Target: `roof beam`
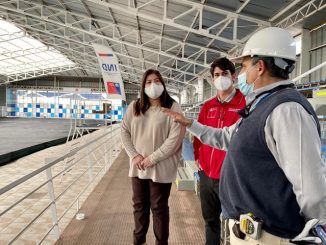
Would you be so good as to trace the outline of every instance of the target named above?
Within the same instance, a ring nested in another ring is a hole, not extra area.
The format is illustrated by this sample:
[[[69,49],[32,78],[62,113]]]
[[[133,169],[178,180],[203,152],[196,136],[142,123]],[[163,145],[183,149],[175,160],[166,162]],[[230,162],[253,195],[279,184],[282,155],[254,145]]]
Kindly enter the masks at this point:
[[[197,20],[200,13],[199,12],[198,10],[195,16],[192,21],[191,26],[190,24],[191,28],[193,28]],[[186,35],[183,39],[183,43],[186,42],[186,41],[188,38],[190,34],[189,30]],[[178,50],[177,54],[178,56],[183,49],[182,48],[182,47]],[[201,4],[207,3],[206,2],[207,0],[201,0]],[[161,36],[163,32],[163,23],[162,25],[162,31]],[[174,65],[176,61],[175,60],[172,66],[174,66]]]
[[[15,0],[12,2],[16,2],[16,7],[12,5],[8,5],[7,3],[0,3],[0,10],[3,9],[8,11],[15,12],[21,17],[25,16],[28,17],[42,19],[45,23],[54,24],[51,28],[55,28],[55,26],[64,26],[67,28],[84,33],[88,35],[96,36],[100,39],[101,38],[117,43],[118,42],[123,42],[126,46],[145,50],[146,51],[159,53],[161,55],[167,55],[171,58],[171,54],[167,54],[161,45],[159,45],[161,38],[168,42],[182,45],[184,50],[189,49],[199,50],[203,49],[208,54],[219,55],[225,55],[228,53],[214,49],[204,48],[199,45],[189,43],[185,43],[173,38],[161,37],[161,35],[157,35],[147,31],[140,31],[128,26],[120,24],[115,24],[111,21],[89,17],[90,16],[84,14],[71,12],[66,10],[51,6],[41,5],[41,4],[24,0]],[[128,42],[120,40],[121,38],[114,36],[101,35],[98,31],[107,30],[111,30],[111,33],[114,33],[116,27],[123,28],[126,32],[130,34],[129,36],[134,38],[134,40]],[[157,46],[160,46],[159,50],[155,50],[147,46],[139,44],[137,36],[142,33],[153,39],[153,43],[157,44]],[[27,5],[38,6],[40,11],[35,11],[31,12],[25,11]],[[96,29],[92,28],[92,24],[94,21],[99,23],[101,27],[100,29]],[[187,60],[187,57],[178,58],[186,62],[191,62],[191,60]],[[86,28],[82,28],[77,24],[82,22]],[[80,21],[71,21],[71,17],[75,17]],[[60,16],[63,20],[54,19],[54,16]],[[49,14],[50,10],[52,14]],[[205,66],[206,64],[201,64]]]
[[[30,26],[26,23],[21,23],[21,20],[18,21],[22,24],[17,24],[18,26],[22,26],[22,28],[24,28],[33,32],[33,37],[48,45],[58,46],[58,45],[62,44],[63,46],[65,45],[72,48],[74,46],[70,44],[72,44],[84,46],[91,47],[91,45],[89,39],[87,40],[88,41],[84,40],[79,41],[69,36],[65,36],[67,33],[64,27],[60,27],[62,28],[57,30],[65,34],[60,34],[56,34],[48,30],[44,30],[47,28],[40,29],[36,29],[35,27]],[[159,66],[163,68],[169,69],[174,72],[183,73],[187,74],[188,75],[194,76],[198,75],[196,73],[186,72],[182,70],[176,66],[175,68],[166,66],[147,60],[146,63],[151,64],[155,67],[155,66]],[[118,56],[128,58],[132,58],[133,60],[137,59],[142,62],[142,61],[143,60],[138,57],[134,57],[130,55],[129,56],[127,55],[123,52],[115,51]],[[121,46],[123,44],[117,43]],[[41,26],[42,22],[40,22]],[[27,21],[26,18],[25,21]],[[24,17],[19,17],[22,18]]]
[[[326,1],[324,0],[311,0],[303,6],[297,10],[291,13],[291,14],[275,24],[275,26],[286,29],[300,22],[306,18],[323,9],[326,7]]]
[[[78,66],[72,65],[67,65],[69,66],[65,66],[50,68],[46,68],[36,71],[26,72],[18,74],[14,74],[7,76],[7,79],[3,81],[0,81],[0,85],[6,84],[14,82],[28,79],[45,76],[55,74],[61,72],[68,71],[76,69],[78,69]]]
[[[51,51],[55,52],[57,51],[53,49],[45,46],[43,47],[32,48],[26,49],[22,49],[13,51],[9,51],[1,53],[2,56],[7,56],[4,58],[0,59],[0,61],[8,60],[13,59],[20,58],[18,57],[23,57],[35,54],[47,52],[45,51]]]
[[[90,10],[83,0],[80,0],[80,2],[81,2],[89,17],[93,18],[93,16]],[[116,24],[116,21],[111,10],[109,8],[109,12],[114,24]],[[122,38],[123,38],[120,31],[118,27],[116,27],[120,39],[123,40]],[[93,23],[96,27],[98,29],[100,28],[99,24],[95,21]],[[127,54],[129,55],[129,54],[125,45],[124,44],[124,48]],[[103,34],[105,33],[101,32],[102,35],[105,35]],[[130,61],[132,62],[131,59]],[[63,0],[59,0],[61,1]]]
[[[34,33],[34,38],[48,45],[60,50],[64,53],[69,52],[71,49],[78,50],[82,49],[85,54],[87,52],[85,48],[90,48],[91,52],[92,53],[88,53],[94,57],[94,52],[92,47],[89,42],[83,42],[74,40],[68,37],[58,36],[52,33],[45,31],[39,31]],[[197,76],[197,74],[195,73],[185,71],[176,65],[175,67],[166,66],[162,63],[159,64],[155,62],[151,62],[150,60],[144,60],[138,57],[131,56],[119,51],[115,51],[116,55],[120,58],[126,58],[140,63],[144,63],[152,67],[156,67],[160,68],[167,69],[174,73],[181,73],[190,76]],[[119,50],[119,48],[116,49]]]
[[[29,62],[22,62],[19,64],[9,64],[5,66],[1,66],[0,69],[0,74],[7,75],[14,74],[18,74],[22,72],[20,71],[25,71],[27,72],[36,70],[40,69],[40,71],[43,67],[48,68],[53,68],[50,66],[55,66],[53,65],[60,66],[61,61],[62,62],[67,62],[67,58],[64,56],[60,57],[62,58],[54,57],[48,58],[44,58],[40,60]],[[69,59],[68,63],[72,63]],[[67,66],[68,64],[64,65]],[[72,65],[73,66],[76,64]]]
[[[252,0],[247,0],[234,12],[238,14],[249,4],[249,2]]]
[[[225,43],[236,45],[242,44],[238,40],[228,39],[212,33],[208,30],[199,27],[198,29],[177,23],[173,18],[169,18],[165,15],[157,16],[150,15],[145,13],[141,11],[137,8],[133,8],[130,6],[123,6],[113,3],[106,2],[99,0],[86,0],[92,2],[105,7],[113,9],[116,11],[133,16],[137,16],[145,19],[151,21],[158,23],[167,25],[184,31],[191,32],[195,34],[221,41]],[[226,18],[234,19],[236,18],[241,19],[257,24],[257,26],[270,26],[270,22],[260,20],[255,18],[238,14],[233,12],[220,9],[187,0],[169,0],[177,4],[181,4],[189,9],[196,9],[199,11],[211,12],[217,14],[222,15]],[[167,5],[163,3],[163,13],[167,13]],[[202,23],[203,14],[201,14],[199,22]],[[165,3],[168,0],[164,0]]]
[[[142,41],[142,37],[141,35],[139,21],[139,19],[136,15],[136,20],[138,37],[140,45],[144,45]],[[141,51],[141,55],[143,59],[145,59],[143,50],[139,50]],[[133,4],[135,8],[137,4],[136,1],[136,0],[133,0]],[[141,5],[144,6],[149,3],[148,1],[148,3]]]
[[[275,15],[270,18],[269,21],[273,22],[275,20],[279,17],[281,16],[288,11],[293,7],[294,7],[303,0],[294,0],[284,8]]]
[[[44,43],[51,46],[57,50],[62,52],[65,55],[71,60],[81,65],[81,68],[85,64],[91,65],[95,65],[98,74],[100,77],[100,70],[97,64],[98,62],[96,57],[93,51],[89,52],[86,51],[86,46],[80,44],[80,47],[72,46],[75,44],[68,41],[65,44],[62,40],[58,40],[58,45],[55,39],[51,38],[51,37],[44,41],[41,37],[36,37],[36,39],[40,39]],[[175,83],[182,84],[186,84],[186,75],[195,75],[190,73],[179,70],[173,70],[169,67],[165,67],[171,72],[168,74],[172,74],[176,72],[179,77],[183,76],[184,80],[176,79],[172,75],[168,76],[163,76],[167,81],[171,80]],[[119,64],[121,68],[127,68],[130,70],[129,75],[137,71],[143,73],[145,72],[145,69],[137,69],[134,63],[126,65],[124,64]],[[141,60],[137,57],[134,57],[123,54],[116,53],[118,56],[127,58],[134,61],[139,63],[142,62],[146,63],[150,66],[154,66],[157,64]],[[81,47],[83,51],[78,51]],[[48,36],[50,35],[45,35]]]
[[[89,67],[92,67],[97,70],[100,75],[100,71],[99,67],[96,62],[97,61],[96,57],[90,55],[86,53],[83,54],[78,52],[72,51],[71,52],[66,54],[68,58],[74,61],[79,64],[83,67],[85,65]],[[188,85],[187,83],[180,79],[181,76],[185,76],[184,74],[180,74],[175,77],[170,74],[169,76],[165,76],[163,73],[162,76],[167,82],[167,84],[174,83],[170,85],[174,85],[178,87],[179,87],[183,85]],[[132,65],[120,64],[118,65],[122,68],[126,68],[125,72],[128,74],[137,74],[141,77],[145,71],[145,69],[135,67],[135,66]],[[130,72],[127,71],[130,70]]]

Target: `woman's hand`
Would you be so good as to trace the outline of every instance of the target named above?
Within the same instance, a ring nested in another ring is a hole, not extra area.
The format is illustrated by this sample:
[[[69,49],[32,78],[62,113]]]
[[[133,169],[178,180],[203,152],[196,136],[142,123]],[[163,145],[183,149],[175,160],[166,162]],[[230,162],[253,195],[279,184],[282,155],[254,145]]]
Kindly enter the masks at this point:
[[[149,157],[147,157],[144,159],[143,160],[141,164],[144,169],[147,168],[153,167],[154,166]]]
[[[140,170],[144,170],[143,165],[142,167],[142,162],[144,159],[145,158],[141,155],[138,155],[132,159],[132,164],[138,166],[136,167]]]
[[[189,127],[191,126],[193,121],[192,120],[185,117],[180,113],[176,112],[166,108],[162,108],[162,111],[168,116],[172,118],[174,122],[177,122],[184,126]]]

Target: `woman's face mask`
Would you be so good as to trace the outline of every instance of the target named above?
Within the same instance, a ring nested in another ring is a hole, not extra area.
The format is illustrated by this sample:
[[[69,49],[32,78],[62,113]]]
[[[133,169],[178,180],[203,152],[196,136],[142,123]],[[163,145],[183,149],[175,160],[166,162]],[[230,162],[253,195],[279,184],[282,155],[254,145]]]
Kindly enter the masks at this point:
[[[152,99],[156,99],[160,97],[162,94],[164,90],[164,86],[160,83],[157,83],[153,81],[150,85],[145,87],[145,94]]]

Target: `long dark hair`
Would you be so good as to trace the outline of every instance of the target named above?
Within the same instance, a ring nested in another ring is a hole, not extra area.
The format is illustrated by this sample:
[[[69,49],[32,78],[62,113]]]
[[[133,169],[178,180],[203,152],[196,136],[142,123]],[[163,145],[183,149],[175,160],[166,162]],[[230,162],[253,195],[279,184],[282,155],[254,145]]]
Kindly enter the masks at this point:
[[[136,101],[134,108],[135,116],[139,116],[142,112],[143,115],[148,110],[150,106],[150,102],[149,97],[145,94],[145,90],[146,80],[149,75],[153,74],[157,75],[160,81],[164,88],[164,90],[161,96],[160,97],[160,103],[161,107],[170,108],[172,107],[174,100],[168,93],[166,89],[166,87],[162,77],[159,71],[152,69],[148,69],[144,74],[142,78],[140,98]]]

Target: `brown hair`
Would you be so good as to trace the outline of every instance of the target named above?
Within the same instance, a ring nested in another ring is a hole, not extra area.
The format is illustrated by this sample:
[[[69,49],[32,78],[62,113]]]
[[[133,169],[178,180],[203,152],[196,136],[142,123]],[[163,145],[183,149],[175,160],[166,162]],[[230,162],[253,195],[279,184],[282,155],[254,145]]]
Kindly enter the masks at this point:
[[[143,115],[148,110],[150,106],[150,102],[149,97],[145,94],[145,90],[146,80],[149,75],[153,74],[157,75],[164,88],[164,90],[161,96],[160,97],[160,103],[161,107],[169,108],[170,109],[172,107],[174,100],[168,93],[166,89],[166,87],[162,77],[159,71],[152,69],[148,69],[144,74],[142,78],[141,87],[140,97],[136,102],[134,106],[134,111],[135,116],[139,116],[142,112]]]
[[[235,67],[233,63],[228,59],[225,57],[221,57],[223,58],[219,58],[215,59],[211,65],[210,70],[210,74],[211,72],[212,77],[214,77],[214,69],[217,67],[224,71],[229,70],[231,73],[232,76],[235,72]]]

